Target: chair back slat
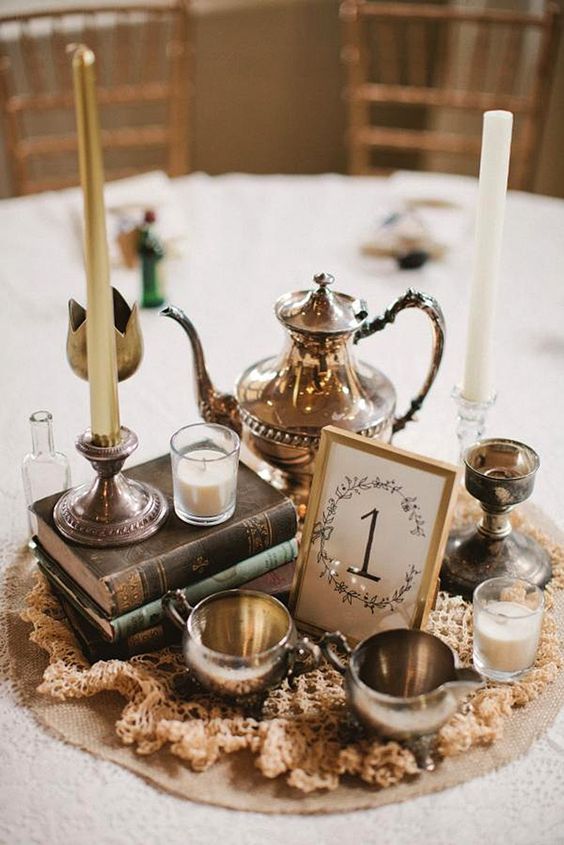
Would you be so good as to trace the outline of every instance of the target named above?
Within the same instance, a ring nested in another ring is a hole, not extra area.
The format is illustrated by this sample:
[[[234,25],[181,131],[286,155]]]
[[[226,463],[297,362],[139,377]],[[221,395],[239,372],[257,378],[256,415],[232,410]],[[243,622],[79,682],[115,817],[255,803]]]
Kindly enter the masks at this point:
[[[437,89],[451,89],[455,87],[454,73],[456,64],[453,58],[457,55],[459,32],[456,22],[445,21],[441,23],[435,21],[435,36],[434,53],[428,54],[431,66],[430,75],[430,86]]]
[[[340,9],[340,14],[344,29],[344,43],[341,53],[342,59],[346,67],[349,85],[346,94],[348,102],[349,125],[347,141],[348,143],[350,168],[352,173],[364,173],[370,165],[370,151],[368,147],[359,141],[359,133],[362,128],[370,123],[370,110],[369,103],[360,97],[355,96],[368,77],[368,55],[367,32],[361,25],[358,9],[355,0],[345,0]]]
[[[384,20],[386,21],[374,21],[373,27],[374,33],[374,44],[377,50],[377,63],[378,77],[379,81],[388,84],[399,84],[401,81],[401,70],[398,37],[398,32],[393,21]]]
[[[532,184],[560,32],[558,7],[546,1],[543,10],[535,13],[498,9],[428,3],[378,2],[371,0],[343,0],[341,7],[347,87],[349,170],[353,173],[370,173],[377,167],[379,150],[403,151],[411,155],[442,153],[462,159],[471,156],[475,173],[480,142],[480,110],[507,109],[516,113],[510,179],[513,187],[526,188]],[[414,117],[405,129],[373,122],[380,119],[381,111],[371,107],[386,104],[385,115],[396,115],[398,107]],[[467,113],[457,123],[459,132],[453,132],[449,109]]]
[[[169,127],[171,142],[169,146],[168,171],[171,175],[179,175],[186,171],[187,162],[189,154],[188,145],[179,143],[180,139],[187,137],[187,109],[177,107],[181,100],[180,93],[186,84],[186,80],[192,78],[191,66],[192,58],[189,41],[185,28],[187,24],[186,20],[181,22],[179,29],[170,31],[170,39],[167,43],[166,47],[169,64],[170,85],[172,96],[169,102]]]
[[[27,83],[30,90],[34,90],[40,92],[44,90],[45,84],[44,72],[42,72],[40,59],[38,55],[38,49],[37,40],[31,29],[31,21],[27,20],[22,22],[21,27],[21,34],[20,38],[21,42],[22,52],[25,62],[27,78]]]
[[[70,76],[70,64],[66,49],[69,40],[64,33],[62,17],[54,17],[52,23],[49,41],[51,61],[55,76],[56,86],[58,90],[62,91],[68,89]]]
[[[80,39],[81,42],[86,44],[95,54],[97,57],[100,56],[100,41],[103,40],[99,38],[99,24],[96,10],[92,10],[92,12],[83,14],[82,19],[82,33]],[[109,78],[109,74],[103,73],[105,63],[101,62],[97,69],[98,76]],[[116,60],[115,65],[120,63]],[[112,51],[117,58],[115,51]]]
[[[0,105],[5,126],[6,148],[13,193],[20,195],[79,183],[71,62],[66,47],[72,43],[85,43],[95,52],[97,59],[97,99],[100,110],[106,179],[161,167],[173,176],[187,172],[189,167],[189,105],[191,97],[190,24],[187,0],[150,0],[134,5],[104,5],[81,8],[71,7],[0,17]]]
[[[473,46],[471,56],[471,61],[468,69],[469,73],[466,82],[464,86],[466,90],[482,91],[487,89],[488,81],[488,74],[491,39],[491,28],[487,24],[477,23],[473,27],[474,31]]]
[[[163,34],[161,31],[162,25],[160,17],[155,15],[147,15],[140,36],[142,47],[143,60],[141,70],[141,77],[144,82],[150,82],[160,77],[163,55],[163,51],[158,48],[162,44]]]
[[[405,50],[407,74],[407,81],[409,85],[426,87],[430,84],[429,73],[428,50],[427,39],[429,35],[428,29],[424,22],[420,21],[414,21],[407,24],[406,29],[406,37]]]
[[[550,89],[546,82],[552,78],[556,61],[560,33],[558,25],[559,19],[559,10],[554,4],[547,9],[547,18],[552,24],[545,27],[542,33],[539,48],[539,60],[536,65],[530,90],[531,116],[522,129],[522,143],[523,151],[520,163],[520,184],[525,189],[530,189],[532,182],[532,176],[535,170],[538,160],[542,131],[546,118]]]
[[[128,13],[124,11],[117,14],[117,23],[115,29],[115,40],[113,52],[120,59],[113,63],[114,76],[112,80],[113,84],[121,85],[127,82],[133,66],[132,43],[132,21]]]
[[[502,93],[513,93],[516,78],[518,77],[521,63],[523,31],[523,27],[519,26],[511,26],[506,29],[504,43],[500,55],[497,76],[495,80],[495,90]]]

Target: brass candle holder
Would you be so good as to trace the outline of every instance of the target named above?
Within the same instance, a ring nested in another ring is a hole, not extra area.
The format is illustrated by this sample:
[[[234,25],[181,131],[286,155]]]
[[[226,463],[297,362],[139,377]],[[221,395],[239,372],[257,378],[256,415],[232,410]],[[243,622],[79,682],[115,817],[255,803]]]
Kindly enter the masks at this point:
[[[58,501],[53,512],[54,522],[62,535],[74,542],[92,546],[120,546],[143,540],[155,533],[167,517],[169,507],[165,497],[159,490],[128,478],[121,473],[124,461],[137,448],[138,438],[131,430],[120,425],[117,383],[133,374],[140,363],[143,347],[136,306],[131,309],[119,293],[110,287],[103,189],[103,168],[101,139],[95,89],[95,55],[86,45],[68,45],[71,52],[78,136],[79,161],[84,204],[84,246],[88,307],[86,311],[72,299],[69,303],[69,328],[67,338],[67,357],[74,372],[89,381],[91,428],[77,438],[76,448],[92,465],[96,472],[95,481],[67,491]]]
[[[119,440],[115,445],[103,446],[95,443],[90,428],[77,438],[76,448],[92,465],[96,472],[94,482],[69,490],[57,503],[54,510],[54,520],[58,529],[67,539],[81,544],[95,546],[113,546],[126,545],[146,539],[157,531],[168,515],[169,507],[165,496],[156,488],[127,478],[121,471],[124,461],[137,448],[138,439],[134,432],[122,425]],[[114,328],[116,340],[118,380],[123,381],[136,371],[142,359],[143,344],[136,304],[132,310],[119,292],[113,288]],[[69,330],[67,340],[67,358],[72,370],[83,379],[88,379],[88,366],[86,336],[87,312],[72,299],[69,303]]]
[[[517,441],[499,438],[480,440],[465,451],[465,484],[469,493],[480,502],[483,514],[477,525],[465,526],[450,533],[441,573],[441,584],[444,589],[470,598],[475,587],[489,578],[505,575],[526,579],[542,587],[548,582],[552,574],[550,558],[546,551],[532,538],[513,529],[509,516],[514,507],[528,499],[533,491],[535,476],[540,463],[537,453],[530,447]]]

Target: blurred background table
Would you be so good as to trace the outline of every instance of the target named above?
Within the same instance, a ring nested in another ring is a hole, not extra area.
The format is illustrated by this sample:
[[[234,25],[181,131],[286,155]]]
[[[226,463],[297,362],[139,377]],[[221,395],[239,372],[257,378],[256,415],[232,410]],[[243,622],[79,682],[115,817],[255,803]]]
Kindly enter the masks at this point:
[[[410,285],[436,296],[444,309],[447,327],[446,353],[437,381],[416,421],[397,436],[395,444],[446,460],[456,459],[455,408],[449,393],[462,374],[472,250],[472,212],[476,185],[472,179],[434,175],[410,177],[419,194],[446,193],[467,210],[466,222],[445,258],[416,271],[399,271],[393,262],[362,256],[360,246],[397,202],[397,180],[336,176],[209,176],[194,174],[170,182],[170,211],[186,232],[185,253],[167,264],[169,299],[186,310],[200,331],[212,376],[219,388],[230,389],[243,366],[279,349],[284,337],[271,309],[276,298],[286,291],[308,287],[314,272],[334,273],[338,289],[366,298],[372,314],[379,313]],[[0,840],[11,843],[180,842],[302,843],[367,842],[474,843],[484,834],[516,843],[556,843],[564,840],[564,717],[519,761],[487,777],[413,802],[345,816],[271,818],[194,805],[160,793],[128,772],[64,745],[44,732],[4,683],[0,704],[2,766],[0,794]],[[2,536],[5,562],[24,546],[26,525],[18,461],[29,448],[29,413],[43,407],[54,414],[56,446],[70,457],[74,484],[87,476],[88,468],[73,450],[74,437],[88,425],[87,385],[72,374],[64,358],[68,297],[86,301],[79,226],[80,192],[69,190],[0,202],[2,397],[0,405]],[[539,451],[542,465],[533,499],[563,528],[564,451],[560,442],[564,409],[564,284],[564,201],[517,193],[509,194],[495,346],[498,399],[489,419],[488,433],[524,440]],[[183,333],[156,312],[142,312],[146,356],[138,374],[120,387],[121,418],[141,437],[136,462],[167,452],[170,433],[197,418],[190,351]],[[396,383],[401,410],[422,381],[431,337],[423,316],[407,312],[393,326],[363,343],[358,355],[379,365]],[[138,273],[118,268],[112,281],[130,301],[139,294]]]

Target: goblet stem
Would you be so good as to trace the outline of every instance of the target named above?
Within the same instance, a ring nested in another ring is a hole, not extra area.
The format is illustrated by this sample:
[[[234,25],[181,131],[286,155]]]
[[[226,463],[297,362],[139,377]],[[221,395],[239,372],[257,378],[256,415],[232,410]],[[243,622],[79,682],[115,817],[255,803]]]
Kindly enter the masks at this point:
[[[500,539],[511,534],[512,527],[508,511],[500,512],[494,512],[487,510],[482,504],[482,510],[483,514],[478,524],[478,529],[480,533],[492,539]]]
[[[468,447],[482,438],[485,432],[487,412],[494,405],[496,397],[494,393],[488,400],[482,402],[469,400],[463,396],[459,387],[454,387],[452,394],[457,406],[457,426],[456,431],[459,444],[459,459],[462,463]]]

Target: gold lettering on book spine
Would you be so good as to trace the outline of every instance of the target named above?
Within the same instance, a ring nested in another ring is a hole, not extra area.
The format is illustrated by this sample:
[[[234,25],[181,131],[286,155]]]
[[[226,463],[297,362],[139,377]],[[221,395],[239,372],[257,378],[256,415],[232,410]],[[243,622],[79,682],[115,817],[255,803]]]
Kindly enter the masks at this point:
[[[203,554],[197,556],[194,560],[192,564],[192,569],[194,573],[199,573],[207,568],[209,564],[208,558]]]
[[[125,613],[133,607],[138,607],[145,603],[145,597],[143,585],[139,571],[133,571],[126,576],[123,580],[119,580],[114,586],[114,596],[118,613]]]
[[[140,631],[127,637],[127,647],[131,650],[144,646],[153,646],[155,647],[161,644],[165,637],[164,630],[162,625],[158,625],[145,630],[146,631]]]
[[[244,524],[247,536],[249,557],[255,555],[272,546],[272,527],[267,514],[261,514],[245,521]]]

